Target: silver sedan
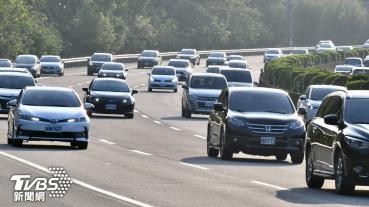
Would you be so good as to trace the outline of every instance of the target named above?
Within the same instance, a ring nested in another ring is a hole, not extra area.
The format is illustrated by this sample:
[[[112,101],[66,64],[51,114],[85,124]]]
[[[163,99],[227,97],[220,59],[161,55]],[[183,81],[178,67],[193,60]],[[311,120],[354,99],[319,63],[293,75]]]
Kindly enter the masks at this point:
[[[53,141],[70,142],[72,146],[81,149],[87,149],[89,138],[89,130],[90,120],[86,113],[86,109],[92,109],[94,105],[90,104],[83,105],[75,91],[73,89],[56,87],[26,87],[20,94],[17,100],[13,100],[7,103],[11,107],[8,118],[8,143],[18,147],[22,146],[23,141]]]

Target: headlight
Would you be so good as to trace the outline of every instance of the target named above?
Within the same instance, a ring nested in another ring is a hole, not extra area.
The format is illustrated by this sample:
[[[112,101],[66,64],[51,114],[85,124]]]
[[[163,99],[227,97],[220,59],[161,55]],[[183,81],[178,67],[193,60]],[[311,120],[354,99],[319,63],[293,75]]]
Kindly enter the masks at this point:
[[[190,94],[190,99],[195,100],[199,97],[194,94]]]
[[[99,102],[101,100],[98,98],[93,98],[91,99],[95,102]]]
[[[35,117],[29,116],[31,115],[18,114],[19,119],[23,120],[34,121],[40,121],[40,119]]]
[[[80,117],[82,118],[70,119],[68,119],[67,122],[70,123],[81,122],[85,122],[88,120],[84,117]]]
[[[230,117],[229,121],[231,124],[238,127],[245,126],[245,122],[242,120],[238,118],[233,118],[235,117],[231,118]]]
[[[154,78],[150,77],[150,82],[154,82]]]
[[[304,126],[304,124],[300,121],[295,121],[289,124],[291,125],[289,126],[291,130],[292,129],[298,129]]]
[[[122,102],[123,103],[125,104],[130,102],[130,100],[128,99],[123,99]]]
[[[173,78],[172,81],[173,82],[177,82],[178,81],[177,78]]]
[[[122,74],[116,74],[116,77],[120,77],[124,75]]]
[[[357,139],[353,137],[348,136],[344,136],[346,137],[344,138],[347,143],[352,147],[359,148],[369,148],[369,142]]]
[[[94,64],[91,62],[87,63],[91,66]]]

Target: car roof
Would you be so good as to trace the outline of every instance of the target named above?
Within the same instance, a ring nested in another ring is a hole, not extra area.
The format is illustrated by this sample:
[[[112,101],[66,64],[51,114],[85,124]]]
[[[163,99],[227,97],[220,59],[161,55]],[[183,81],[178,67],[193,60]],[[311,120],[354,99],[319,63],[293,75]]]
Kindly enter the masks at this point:
[[[359,98],[365,99],[369,99],[369,90],[350,90],[346,92],[346,97],[350,99],[354,99],[356,98],[361,99]]]
[[[190,76],[195,77],[219,77],[224,78],[224,76],[220,74],[210,73],[194,73]]]
[[[29,74],[31,73],[25,73],[27,72],[22,73],[18,72],[0,72],[0,76],[16,76],[29,77],[33,77]]]
[[[175,70],[175,67],[171,66],[155,66],[151,69],[171,69]]]
[[[229,67],[224,65],[210,65],[206,68],[214,68],[225,69],[229,69]]]
[[[270,88],[258,87],[230,87],[228,88],[229,92],[252,92],[269,93],[277,93],[283,95],[287,95],[289,94],[285,91],[281,89]]]
[[[356,70],[369,70],[369,67],[353,67],[353,71]]]
[[[0,67],[0,72],[19,72],[28,73],[28,70],[24,68],[16,68],[4,67]]]
[[[118,82],[127,83],[128,84],[126,80],[115,78],[95,78],[93,81],[93,82],[98,81],[103,81]]]
[[[30,57],[39,58],[35,55],[23,54],[25,55],[19,55],[16,57]]]
[[[232,71],[243,72],[247,72],[251,73],[251,70],[247,69],[239,68],[228,68],[226,69],[222,69],[221,72],[224,71]]]
[[[125,65],[123,63],[117,62],[106,62],[102,65]]]
[[[60,56],[56,55],[42,55],[41,58],[44,57],[55,57],[60,58]]]
[[[334,85],[310,85],[309,87],[313,89],[334,89],[347,90],[346,87]]]
[[[188,62],[190,61],[186,59],[182,59],[178,58],[179,59],[170,59],[169,62],[173,61],[174,63],[174,61],[179,62]]]
[[[105,55],[112,56],[112,54],[108,53],[94,53],[93,56],[96,55]]]
[[[159,53],[159,51],[157,50],[144,50],[141,52],[154,52]]]

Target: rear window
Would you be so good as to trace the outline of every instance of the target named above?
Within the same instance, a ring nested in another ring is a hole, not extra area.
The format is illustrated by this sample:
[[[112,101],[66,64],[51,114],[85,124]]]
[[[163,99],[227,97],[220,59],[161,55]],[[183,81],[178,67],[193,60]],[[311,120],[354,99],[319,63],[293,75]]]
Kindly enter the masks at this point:
[[[225,76],[225,77],[228,82],[239,82],[248,83],[252,83],[251,73],[249,71],[227,70],[223,70],[222,69],[221,74]]]
[[[236,62],[229,62],[228,67],[233,68],[242,68],[246,69],[247,68],[247,64],[246,63]]]
[[[191,78],[190,88],[197,89],[222,89],[227,88],[227,84],[225,79],[220,77],[210,77],[200,76],[196,76]]]
[[[60,58],[55,56],[56,57],[52,56],[44,56],[46,57],[41,57],[40,62],[60,62],[61,61]]]
[[[213,57],[218,58],[225,58],[226,55],[223,53],[212,53],[208,56],[211,57],[212,57],[215,58]]]
[[[219,74],[220,73],[220,69],[216,67],[209,67],[208,69],[207,67],[206,73],[212,73]]]
[[[337,72],[352,72],[353,67],[352,69],[352,67],[338,66],[335,68],[336,73]]]
[[[78,98],[74,92],[70,91],[60,91],[54,90],[56,91],[46,90],[27,90],[24,95],[22,101],[22,105],[39,106],[60,107],[78,107],[82,106]]]
[[[152,51],[145,51],[141,53],[141,56],[144,57],[157,57],[157,53]]]
[[[181,54],[190,55],[194,55],[195,53],[195,51],[193,50],[183,50],[179,53]]]
[[[345,62],[346,65],[361,65],[362,63],[363,62],[359,59],[346,59]]]
[[[0,60],[0,67],[11,67],[12,66],[10,62],[6,60]]]

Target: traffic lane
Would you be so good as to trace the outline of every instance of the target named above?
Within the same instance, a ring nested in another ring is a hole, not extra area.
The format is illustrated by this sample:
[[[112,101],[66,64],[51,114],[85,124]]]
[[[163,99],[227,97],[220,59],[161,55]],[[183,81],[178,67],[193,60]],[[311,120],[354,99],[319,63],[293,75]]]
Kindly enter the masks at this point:
[[[124,206],[128,207],[132,205],[113,199],[103,196],[100,194],[93,192],[81,187],[72,184],[72,186],[67,192],[64,197],[60,198],[52,198],[48,197],[48,193],[45,193],[45,202],[14,202],[14,189],[15,181],[11,181],[10,179],[12,175],[31,175],[31,178],[42,178],[40,177],[50,178],[50,175],[35,169],[31,167],[26,166],[16,161],[0,156],[0,161],[2,168],[0,172],[0,192],[1,206],[31,206],[29,207],[38,206],[57,206],[74,207],[105,206]]]

